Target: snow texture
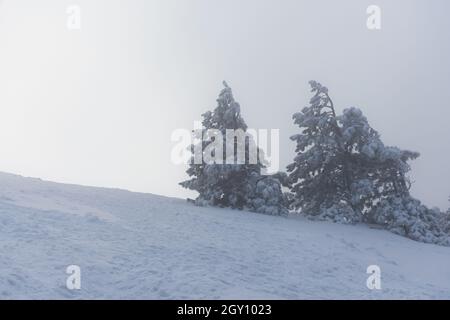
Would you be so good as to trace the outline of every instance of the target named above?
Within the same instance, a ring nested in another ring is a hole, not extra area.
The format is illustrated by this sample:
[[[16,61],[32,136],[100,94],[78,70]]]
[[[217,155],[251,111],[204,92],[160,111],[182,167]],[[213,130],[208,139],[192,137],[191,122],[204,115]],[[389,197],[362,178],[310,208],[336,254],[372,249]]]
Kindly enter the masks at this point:
[[[388,232],[363,225],[353,226],[311,221],[296,217],[286,218],[228,209],[198,207],[182,200],[118,190],[59,184],[7,174],[0,174],[0,299],[203,299],[325,299],[370,299],[413,298],[450,299],[450,248],[417,242]],[[79,265],[81,269],[81,290],[67,290],[65,268],[70,265]],[[381,290],[370,290],[366,287],[367,267],[375,264],[381,267]]]

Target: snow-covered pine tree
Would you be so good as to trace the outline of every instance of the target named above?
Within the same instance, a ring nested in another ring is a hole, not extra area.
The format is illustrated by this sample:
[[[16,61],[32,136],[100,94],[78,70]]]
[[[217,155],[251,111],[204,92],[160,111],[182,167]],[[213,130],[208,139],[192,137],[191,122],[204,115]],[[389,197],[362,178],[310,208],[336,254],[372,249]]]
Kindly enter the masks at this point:
[[[407,175],[410,170],[409,161],[418,157],[419,153],[384,145],[379,135],[370,125],[358,108],[346,108],[341,115],[337,115],[327,89],[319,83],[311,81],[313,96],[308,107],[293,116],[295,122],[302,129],[301,133],[291,137],[297,144],[295,161],[287,167],[293,195],[292,207],[308,216],[346,223],[360,221],[378,224],[395,233],[423,242],[442,244],[450,244],[447,231],[442,221],[443,213],[436,209],[429,209],[409,194],[410,183]]]
[[[263,153],[255,146],[251,135],[247,135],[245,142],[244,164],[237,161],[240,156],[236,137],[231,141],[227,141],[227,129],[240,130],[246,134],[247,126],[241,115],[239,103],[235,101],[230,87],[224,82],[224,87],[218,96],[216,108],[203,114],[201,138],[200,145],[190,146],[193,154],[187,173],[192,179],[179,183],[184,187],[198,192],[199,194],[195,201],[196,205],[207,205],[240,209],[275,215],[284,215],[288,213],[280,182],[273,176],[265,176],[261,174],[264,164]],[[220,152],[222,149],[222,161],[212,163],[204,160],[211,156],[216,157],[215,152]],[[200,148],[202,157],[201,163],[194,163],[195,148]],[[250,160],[250,151],[252,146],[256,149],[257,155],[256,163]],[[231,156],[226,151],[231,144],[233,151]],[[221,134],[221,140],[216,140],[218,135],[213,132]],[[211,148],[213,145],[220,148]]]
[[[292,117],[302,130],[300,134],[295,135],[290,138],[297,142],[296,151],[297,155],[293,163],[288,166],[289,177],[291,181],[294,198],[293,207],[305,214],[323,219],[349,223],[360,221],[380,198],[393,194],[408,194],[408,180],[406,174],[409,170],[408,160],[418,157],[417,153],[384,146],[379,135],[369,124],[366,118],[359,109],[353,107],[344,110],[342,115],[337,115],[332,101],[328,93],[328,89],[317,82],[311,80],[310,84],[314,95],[310,101],[310,105]]]
[[[338,124],[336,114],[333,103],[328,94],[328,89],[315,81],[310,81],[311,90],[314,94],[310,101],[310,105],[300,112],[293,115],[294,121],[301,129],[301,133],[291,137],[296,143],[296,156],[293,163],[287,167],[294,197],[292,204],[292,208],[300,211],[304,214],[318,218],[350,223],[358,221],[361,217],[352,207],[351,182],[351,170],[347,156],[344,151],[342,132]]]

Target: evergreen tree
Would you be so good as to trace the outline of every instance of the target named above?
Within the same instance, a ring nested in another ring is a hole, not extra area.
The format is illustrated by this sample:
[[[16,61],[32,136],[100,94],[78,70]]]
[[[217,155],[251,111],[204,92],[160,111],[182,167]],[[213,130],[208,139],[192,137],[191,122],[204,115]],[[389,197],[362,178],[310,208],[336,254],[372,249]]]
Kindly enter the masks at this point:
[[[343,144],[343,136],[332,101],[328,94],[328,89],[315,81],[310,81],[311,90],[314,94],[310,101],[310,106],[306,107],[300,112],[293,115],[294,121],[301,129],[301,133],[291,137],[296,143],[296,156],[293,163],[287,167],[294,197],[292,204],[293,209],[298,210],[307,215],[349,223],[358,221],[360,217],[352,206],[351,183],[352,185],[350,163]]]
[[[401,150],[397,148],[384,146],[379,135],[370,125],[359,109],[353,107],[344,110],[342,114],[338,116],[333,103],[328,93],[328,89],[315,81],[311,81],[310,85],[314,94],[310,101],[310,105],[294,115],[294,122],[302,129],[301,133],[291,137],[297,144],[295,161],[287,167],[294,195],[293,208],[305,214],[335,221],[352,223],[365,219],[365,215],[380,198],[392,195],[409,194],[409,181],[406,175],[410,168],[407,161],[418,156],[418,153]]]
[[[313,96],[308,107],[293,116],[295,122],[303,130],[290,138],[297,142],[295,162],[288,166],[289,177],[293,194],[292,207],[309,216],[339,222],[350,223],[360,221],[378,224],[395,233],[423,242],[450,245],[448,224],[443,223],[444,214],[437,209],[428,209],[409,194],[410,182],[407,175],[410,170],[409,161],[418,157],[419,153],[383,145],[379,134],[370,125],[359,109],[353,107],[344,110],[342,115],[337,115],[327,89],[315,81],[311,81]]]
[[[245,134],[247,130],[247,126],[240,113],[240,105],[234,99],[231,88],[224,81],[224,88],[219,95],[216,108],[203,114],[202,128],[200,136],[201,141],[191,146],[193,155],[187,173],[192,179],[179,183],[184,187],[200,193],[195,201],[196,205],[208,205],[249,210],[268,214],[279,215],[288,214],[285,205],[285,198],[282,191],[280,182],[274,177],[261,175],[261,171],[264,167],[263,153],[257,148],[251,136],[247,135],[245,139],[244,155],[238,145],[238,138],[227,139],[227,130],[237,130]],[[195,150],[200,150],[201,156],[201,164],[195,161]],[[215,158],[220,160],[213,163],[206,159]],[[227,149],[232,151],[230,155]],[[252,152],[256,150],[256,156]]]

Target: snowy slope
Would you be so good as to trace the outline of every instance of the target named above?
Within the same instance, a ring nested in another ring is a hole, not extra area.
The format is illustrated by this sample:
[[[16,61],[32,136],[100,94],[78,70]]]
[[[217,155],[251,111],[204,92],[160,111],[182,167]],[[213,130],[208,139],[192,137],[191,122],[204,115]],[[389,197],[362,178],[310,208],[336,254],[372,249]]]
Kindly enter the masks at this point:
[[[24,298],[29,299],[57,298],[68,299],[90,298],[101,299],[115,298],[148,299],[199,298],[219,299],[234,298],[314,299],[329,298],[335,299],[426,298],[450,298],[450,248],[418,243],[382,230],[371,229],[365,226],[346,226],[328,223],[312,222],[297,218],[283,218],[230,210],[194,207],[183,200],[117,190],[58,184],[6,174],[0,174],[0,299]],[[372,264],[381,266],[382,290],[373,292],[366,287],[366,267]],[[82,274],[82,289],[71,291],[66,288],[66,267],[73,264],[80,265]]]

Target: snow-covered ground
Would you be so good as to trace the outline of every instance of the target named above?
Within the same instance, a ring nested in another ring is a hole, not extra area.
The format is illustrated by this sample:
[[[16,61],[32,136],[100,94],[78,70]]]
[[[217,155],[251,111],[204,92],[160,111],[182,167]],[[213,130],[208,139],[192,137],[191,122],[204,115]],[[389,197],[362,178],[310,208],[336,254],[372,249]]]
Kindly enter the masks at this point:
[[[88,298],[101,299],[119,298],[138,299],[228,299],[260,299],[323,299],[450,298],[450,248],[419,243],[381,230],[371,229],[365,226],[351,226],[309,221],[297,218],[283,218],[230,210],[196,207],[183,200],[117,190],[59,184],[0,173],[0,299],[51,299],[55,298],[70,299]],[[65,268],[70,265],[79,265],[81,269],[81,290],[67,290]],[[377,264],[381,269],[381,290],[369,290],[366,286],[366,267]]]

